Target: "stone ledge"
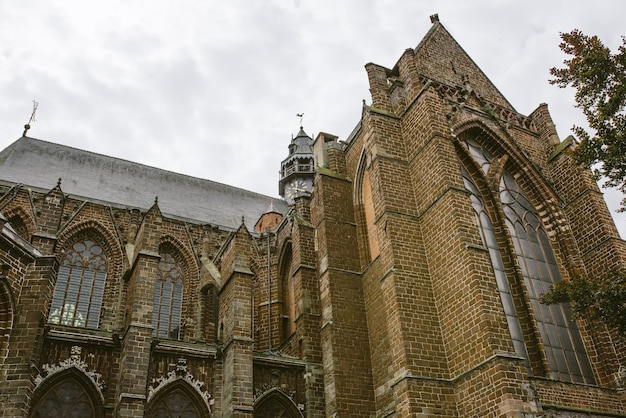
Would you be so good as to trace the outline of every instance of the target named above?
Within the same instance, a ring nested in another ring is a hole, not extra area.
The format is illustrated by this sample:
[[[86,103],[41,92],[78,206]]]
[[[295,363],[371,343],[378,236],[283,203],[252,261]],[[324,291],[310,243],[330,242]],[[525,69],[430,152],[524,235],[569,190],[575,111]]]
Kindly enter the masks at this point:
[[[115,346],[114,332],[106,332],[94,330],[80,329],[66,329],[50,328],[46,334],[46,338],[52,340],[75,343],[79,343],[100,345]]]
[[[172,340],[155,340],[154,351],[161,353],[167,353],[186,354],[198,357],[216,357],[218,351],[216,346],[207,345],[203,343],[187,342]]]

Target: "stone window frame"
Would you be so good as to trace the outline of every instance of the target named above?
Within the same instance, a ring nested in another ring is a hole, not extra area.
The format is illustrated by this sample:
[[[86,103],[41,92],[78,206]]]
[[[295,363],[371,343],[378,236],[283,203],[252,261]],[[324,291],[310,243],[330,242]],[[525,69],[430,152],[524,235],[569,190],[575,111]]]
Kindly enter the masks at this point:
[[[203,323],[202,314],[203,314],[202,299],[204,295],[200,280],[200,273],[195,253],[193,249],[189,247],[188,242],[182,241],[172,234],[166,233],[160,237],[160,243],[158,249],[158,254],[168,253],[173,257],[181,271],[182,283],[182,305],[180,320],[180,330],[177,340],[184,341],[197,340],[202,338],[202,330],[199,330]],[[157,337],[154,333],[152,338],[159,339],[173,339],[166,336]],[[154,324],[154,310],[153,308],[152,321]],[[158,276],[153,276],[152,279],[156,281]],[[155,294],[153,292],[149,297],[154,298]],[[157,290],[155,282],[155,291]]]
[[[254,400],[254,418],[267,418],[277,416],[288,418],[301,418],[304,416],[302,412],[304,405],[296,405],[293,399],[288,396],[279,388],[272,388]]]
[[[85,402],[89,404],[94,418],[105,418],[104,404],[104,400],[101,393],[90,378],[82,371],[75,367],[69,367],[56,373],[36,388],[33,394],[28,418],[36,418],[42,415],[37,414],[40,409],[48,414],[50,413],[54,405],[61,408],[61,412],[71,412],[73,406],[80,406],[80,404]],[[81,396],[75,397],[69,397],[66,389],[63,393],[65,396],[55,395],[55,391],[61,387],[70,383],[74,383],[74,393]],[[46,403],[49,400],[51,404]]]
[[[188,416],[207,417],[211,417],[212,415],[210,410],[203,399],[191,385],[187,379],[179,378],[167,384],[158,391],[154,395],[147,403],[145,416],[153,417],[157,418],[173,416],[173,413],[182,414],[196,414]],[[186,402],[184,405],[180,402]]]
[[[171,246],[161,246],[159,253],[161,258],[158,264],[153,297],[153,313],[152,315],[153,337],[177,340],[181,340],[183,333],[183,308],[185,284],[183,268]]]
[[[549,247],[550,257],[555,260],[551,275],[552,281],[543,285],[543,292],[548,291],[548,285],[563,279],[560,269],[564,267],[557,261],[553,243],[535,205],[528,199],[532,196],[517,179],[523,181],[524,174],[510,163],[506,153],[498,152],[495,139],[484,131],[474,138],[466,134],[457,142],[461,167],[479,187],[480,198],[487,202],[485,206],[491,206],[490,210],[485,210],[494,229],[500,229],[506,236],[506,248],[502,248],[502,240],[498,240],[496,252],[505,252],[509,257],[514,259],[521,279],[517,282],[524,295],[524,302],[516,301],[516,305],[529,312],[533,322],[534,335],[521,338],[526,346],[522,349],[512,336],[516,352],[521,355],[524,350],[537,351],[538,347],[527,347],[531,341],[542,341],[540,352],[543,358],[543,363],[548,366],[550,378],[586,384],[595,384],[596,378],[587,348],[584,342],[578,325],[572,321],[569,306],[555,305],[549,307],[539,304],[537,290],[533,288],[532,280],[527,273],[528,268],[522,261],[526,258],[518,244],[519,238],[510,228],[510,205],[501,201],[512,179],[516,183],[520,194],[534,212],[539,235],[543,236]],[[548,328],[558,323],[555,314],[564,319],[558,324],[560,328],[565,328],[571,340],[563,342],[559,331],[556,341],[552,341]],[[509,329],[512,334],[521,329],[510,322],[511,310],[505,309]],[[484,223],[477,219],[481,239],[486,240]],[[488,243],[492,265],[497,266],[498,261]],[[516,281],[509,272],[506,276],[514,287]],[[478,153],[476,146],[470,146],[471,141],[483,150],[483,154]],[[505,296],[499,282],[498,287],[504,302]],[[476,217],[480,216],[476,211],[475,202],[472,201]],[[575,351],[573,358],[565,353],[571,351]],[[557,358],[558,350],[563,352],[561,358]],[[575,346],[572,350],[568,349],[569,345]],[[547,251],[544,244],[541,251]],[[532,361],[526,361],[529,368]],[[486,145],[484,140],[492,140]],[[577,368],[581,373],[573,373]],[[531,215],[525,213],[524,218]],[[499,154],[503,157],[493,157]],[[549,310],[549,315],[544,312]]]
[[[94,231],[88,230],[76,234],[67,244],[61,254],[58,273],[52,297],[47,321],[49,324],[91,329],[96,329],[100,328],[104,298],[108,282],[110,263],[110,256],[104,239]]]

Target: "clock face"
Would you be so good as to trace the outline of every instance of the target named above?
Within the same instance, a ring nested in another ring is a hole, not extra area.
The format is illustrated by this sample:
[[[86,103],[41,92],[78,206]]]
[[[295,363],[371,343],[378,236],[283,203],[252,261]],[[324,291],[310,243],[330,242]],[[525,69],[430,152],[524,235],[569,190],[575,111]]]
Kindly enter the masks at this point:
[[[301,196],[305,193],[309,193],[309,188],[306,182],[302,180],[296,180],[289,184],[286,189],[286,197],[292,201],[295,197]]]

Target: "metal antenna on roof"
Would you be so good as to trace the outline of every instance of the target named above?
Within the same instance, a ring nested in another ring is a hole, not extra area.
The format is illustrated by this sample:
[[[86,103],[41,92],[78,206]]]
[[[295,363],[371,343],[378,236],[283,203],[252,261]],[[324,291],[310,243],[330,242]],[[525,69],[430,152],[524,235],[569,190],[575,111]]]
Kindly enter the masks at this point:
[[[302,129],[303,125],[303,119],[304,113],[300,113],[295,115],[300,118],[300,129]]]
[[[23,136],[26,136],[27,133],[30,128],[30,124],[31,122],[35,122],[36,119],[35,118],[36,111],[39,103],[37,101],[33,100],[33,109],[29,120],[28,123],[24,125],[24,129]]]

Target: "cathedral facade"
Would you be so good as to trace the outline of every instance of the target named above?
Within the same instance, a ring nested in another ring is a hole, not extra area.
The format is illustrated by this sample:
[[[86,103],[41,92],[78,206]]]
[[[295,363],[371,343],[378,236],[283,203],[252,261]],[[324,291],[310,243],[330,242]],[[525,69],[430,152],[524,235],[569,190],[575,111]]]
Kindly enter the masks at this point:
[[[626,345],[601,324],[573,319],[568,306],[540,304],[539,298],[553,283],[580,275],[599,277],[608,271],[626,269],[626,242],[621,239],[591,173],[573,165],[569,151],[576,145],[572,138],[559,139],[545,103],[527,116],[518,113],[433,15],[431,28],[417,47],[405,50],[393,68],[366,64],[372,104],[363,106],[361,119],[346,140],[321,132],[313,140],[301,126],[280,166],[280,199],[24,136],[0,152],[0,417],[13,417],[593,417],[626,416]]]

